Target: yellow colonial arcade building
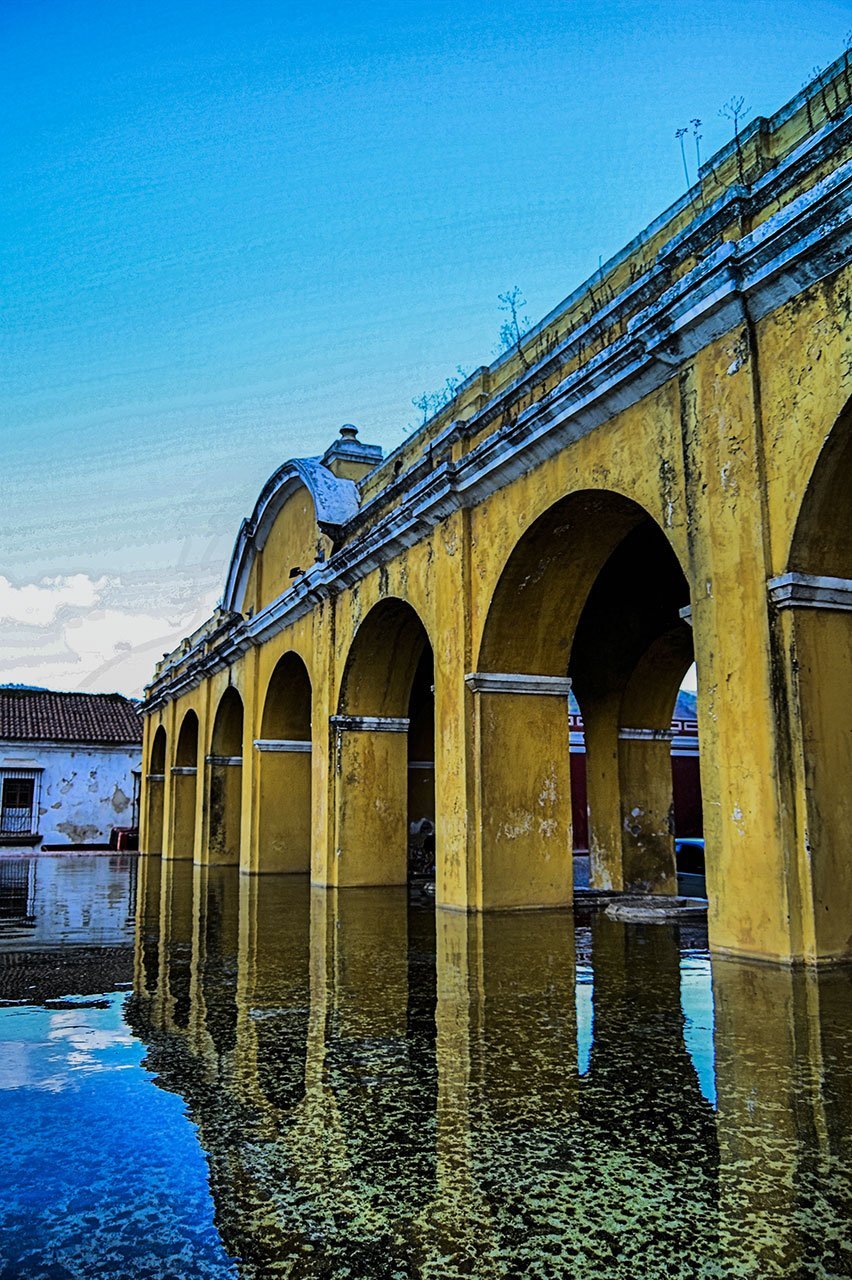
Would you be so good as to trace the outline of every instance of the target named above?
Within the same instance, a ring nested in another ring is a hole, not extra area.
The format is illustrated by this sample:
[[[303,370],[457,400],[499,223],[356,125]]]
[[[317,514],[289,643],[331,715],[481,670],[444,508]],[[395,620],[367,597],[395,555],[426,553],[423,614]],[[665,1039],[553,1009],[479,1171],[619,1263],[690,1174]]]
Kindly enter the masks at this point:
[[[569,688],[585,723],[591,884],[599,889],[675,893],[670,720],[683,675],[696,661],[710,945],[717,951],[775,960],[831,961],[852,955],[852,70],[844,56],[772,118],[758,118],[702,167],[698,183],[496,362],[470,375],[447,405],[387,458],[346,425],[322,457],[286,461],[270,479],[238,533],[220,605],[211,620],[159,664],[145,698],[143,850],[202,864],[238,864],[245,875],[296,872],[331,890],[406,883],[410,823],[424,816],[435,822],[437,908],[475,912],[571,905],[572,881]]]

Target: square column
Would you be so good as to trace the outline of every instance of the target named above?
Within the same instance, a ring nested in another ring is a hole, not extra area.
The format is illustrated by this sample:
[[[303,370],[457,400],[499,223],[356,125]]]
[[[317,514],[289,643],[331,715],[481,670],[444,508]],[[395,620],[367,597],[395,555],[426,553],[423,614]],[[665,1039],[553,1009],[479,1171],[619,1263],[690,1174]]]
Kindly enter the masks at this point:
[[[571,680],[562,677],[500,673],[472,673],[464,678],[475,702],[474,724],[477,764],[475,808],[471,815],[477,838],[477,863],[469,909],[530,908],[570,905],[573,891],[568,697]]]
[[[852,827],[852,580],[789,572],[769,582],[769,596],[776,612],[786,672],[793,798],[796,832],[796,858],[790,862],[798,884],[791,887],[791,901],[801,903],[801,944],[804,957],[814,960],[837,960],[852,956],[852,860],[849,856],[849,834]]]
[[[143,853],[163,854],[164,820],[165,777],[163,773],[149,773],[145,774],[146,788],[145,825]]]
[[[171,770],[172,798],[170,813],[170,830],[164,857],[193,860],[196,806],[197,768],[193,766],[174,766]]]
[[[242,794],[242,756],[207,755],[208,815],[208,836],[205,861],[206,865],[228,865],[240,862]]]
[[[641,727],[621,727],[618,732],[619,778],[620,785],[623,888],[629,892],[672,894],[677,892],[677,883],[674,838],[671,750],[673,731]]]
[[[304,740],[258,739],[254,743],[258,798],[253,816],[254,828],[251,851],[252,863],[249,869],[253,872],[306,872],[310,871],[312,798],[312,743]]]
[[[329,719],[333,736],[335,839],[334,860],[337,886],[370,886],[403,884],[407,882],[408,832],[407,827],[408,762],[407,737],[409,722],[407,718],[375,716],[334,716]]]

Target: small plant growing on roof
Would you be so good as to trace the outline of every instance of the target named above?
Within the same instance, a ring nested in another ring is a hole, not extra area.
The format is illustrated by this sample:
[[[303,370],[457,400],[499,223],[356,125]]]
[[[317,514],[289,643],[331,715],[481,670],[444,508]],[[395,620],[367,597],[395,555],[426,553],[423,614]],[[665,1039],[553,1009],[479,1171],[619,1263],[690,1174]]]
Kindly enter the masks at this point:
[[[499,310],[506,316],[500,327],[498,354],[515,350],[525,370],[530,367],[522,346],[522,340],[531,327],[531,323],[524,309],[527,304],[520,287],[516,285],[512,289],[498,295]]]

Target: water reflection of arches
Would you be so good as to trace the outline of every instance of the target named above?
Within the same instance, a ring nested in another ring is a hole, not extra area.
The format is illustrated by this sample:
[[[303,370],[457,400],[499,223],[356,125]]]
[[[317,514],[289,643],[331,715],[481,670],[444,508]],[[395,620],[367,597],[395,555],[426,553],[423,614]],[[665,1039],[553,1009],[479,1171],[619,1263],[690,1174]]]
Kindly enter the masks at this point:
[[[408,879],[409,819],[422,819],[434,812],[434,707],[432,647],[424,625],[413,608],[401,599],[387,598],[374,607],[360,624],[347,656],[338,703],[338,715],[332,719],[336,784],[335,840],[339,885],[405,884]],[[411,799],[418,805],[416,813],[408,811]]]
[[[150,853],[161,853],[163,848],[165,787],[167,744],[166,730],[161,724],[154,734],[150,750],[146,780],[147,803],[146,822],[146,851]]]
[[[199,722],[196,713],[190,709],[185,714],[180,727],[175,754],[175,763],[171,771],[172,796],[171,809],[171,838],[169,842],[168,857],[193,859],[195,842],[198,760],[199,750]]]
[[[280,658],[271,676],[264,699],[259,738],[256,742],[255,766],[258,771],[256,828],[252,852],[258,872],[305,872],[310,871],[312,803],[312,698],[311,681],[304,661],[293,651]]]
[[[799,870],[804,907],[803,940],[804,953],[828,957],[848,954],[852,929],[852,858],[849,853],[849,835],[852,825],[852,549],[852,405],[847,405],[829,434],[806,486],[789,552],[788,572],[773,581],[769,589],[778,609],[778,627],[787,668]]]
[[[492,597],[480,649],[478,673],[467,680],[477,698],[483,823],[482,873],[484,905],[513,905],[521,884],[527,901],[559,905],[570,900],[571,821],[567,691],[569,674],[585,721],[592,882],[598,887],[673,892],[676,886],[672,818],[671,718],[681,681],[693,660],[692,631],[681,615],[689,606],[689,587],[672,546],[659,526],[639,504],[615,492],[589,490],[569,495],[553,505],[526,530],[510,554]]]
[[[210,752],[207,758],[208,772],[208,839],[207,858],[210,863],[238,863],[240,858],[242,801],[243,707],[241,696],[233,686],[229,686],[222,695],[215,716],[211,738]]]
[[[594,992],[594,1037],[587,1074],[577,1078],[574,931],[566,914],[412,912],[402,887],[339,892],[310,888],[302,877],[238,877],[235,868],[191,868],[187,863],[163,862],[161,909],[153,911],[154,879],[146,885],[139,923],[161,922],[159,1001],[150,997],[151,948],[141,954],[130,1018],[149,1048],[147,1064],[161,1084],[184,1097],[208,1159],[218,1226],[228,1251],[268,1270],[309,1245],[316,1270],[354,1264],[364,1276],[391,1264],[405,1275],[448,1268],[489,1278],[521,1273],[530,1257],[546,1257],[553,1275],[597,1268],[654,1274],[705,1275],[722,1261],[749,1274],[840,1274],[850,1199],[848,1143],[852,1106],[848,1069],[852,985],[846,971],[805,972],[714,961],[718,1114],[706,1101],[685,1043],[679,964],[684,941],[671,926],[632,927],[596,915],[590,923]]]
[[[713,1107],[703,1094],[695,1066],[687,1048],[681,990],[681,944],[677,925],[630,926],[595,912],[591,920],[591,960],[593,972],[593,1034],[588,1070],[580,1082],[579,1127],[590,1184],[607,1186],[609,1195],[624,1196],[622,1222],[631,1226],[619,1233],[617,1248],[620,1263],[629,1274],[669,1274],[674,1257],[689,1260],[681,1274],[702,1275],[702,1260],[717,1257],[719,1228],[717,1217],[720,1155]]]

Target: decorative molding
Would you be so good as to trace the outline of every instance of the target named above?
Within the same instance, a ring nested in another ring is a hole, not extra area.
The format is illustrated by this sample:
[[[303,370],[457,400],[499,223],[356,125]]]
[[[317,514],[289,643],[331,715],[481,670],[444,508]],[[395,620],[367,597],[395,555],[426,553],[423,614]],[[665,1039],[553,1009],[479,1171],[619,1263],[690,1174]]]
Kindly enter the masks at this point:
[[[145,710],[148,715],[306,615],[323,600],[356,583],[422,539],[452,511],[476,505],[659,388],[689,359],[738,325],[760,320],[852,259],[852,160],[845,161],[736,242],[714,243],[718,225],[730,225],[735,209],[753,214],[785,196],[837,151],[850,131],[851,110],[812,135],[748,188],[736,185],[661,248],[654,265],[588,321],[605,335],[612,323],[623,322],[623,332],[508,423],[483,435],[513,399],[572,361],[587,326],[576,327],[551,352],[489,398],[463,425],[470,448],[456,463],[439,450],[436,464],[424,473],[421,457],[402,479],[359,510],[354,486],[344,497],[340,482],[315,458],[284,464],[263,489],[251,521],[244,522],[228,575],[224,605],[233,611],[247,577],[251,559],[286,496],[299,485],[309,488],[316,504],[336,508],[328,523],[345,542],[328,560],[315,563],[293,586],[249,620],[235,614],[218,632],[168,661],[148,689]],[[672,281],[672,266],[701,251],[705,256],[680,279]],[[789,602],[810,607],[847,608],[843,603],[801,599]],[[789,608],[782,594],[775,602]],[[554,312],[541,325],[554,322]]]
[[[408,732],[410,720],[406,718],[375,716],[358,716],[337,715],[330,717],[330,724],[333,729],[340,731],[357,731],[399,733],[403,734]]]
[[[175,766],[171,768],[171,776],[197,776],[197,767],[189,766]]]
[[[407,767],[411,770],[433,770],[435,766],[434,760],[410,760]]]
[[[311,740],[259,739],[254,741],[254,748],[260,752],[305,753],[311,753],[312,745]]]
[[[476,672],[465,675],[465,683],[473,693],[492,693],[554,696],[567,699],[571,688],[571,678],[542,675],[506,673],[486,673]]]
[[[692,628],[693,625],[692,609],[691,605],[687,605],[679,610],[679,617]]]
[[[768,581],[769,599],[776,609],[798,608],[819,609],[838,611],[852,611],[852,580],[848,579],[791,572],[787,572]]]
[[[146,774],[146,781],[151,782],[165,782],[165,773],[152,773],[150,772]]]
[[[206,758],[207,764],[214,766],[228,766],[241,767],[243,762],[242,756],[229,756],[213,754],[209,754]]]
[[[635,728],[626,727],[618,729],[618,740],[623,741],[639,741],[672,742],[675,737],[675,731],[671,729]]]

